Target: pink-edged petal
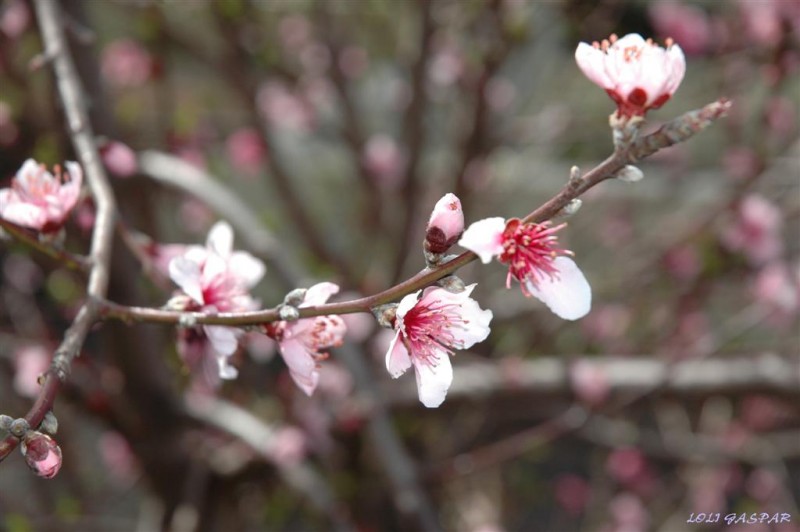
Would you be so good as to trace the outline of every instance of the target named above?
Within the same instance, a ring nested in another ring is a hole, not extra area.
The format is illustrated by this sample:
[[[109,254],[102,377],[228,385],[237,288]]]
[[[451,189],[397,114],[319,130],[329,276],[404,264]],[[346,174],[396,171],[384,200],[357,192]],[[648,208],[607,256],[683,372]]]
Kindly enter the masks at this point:
[[[447,353],[442,350],[435,353],[435,358],[432,357],[424,362],[415,363],[415,372],[420,402],[428,408],[435,408],[442,404],[445,398],[453,379],[453,372],[451,362]]]
[[[190,297],[196,302],[200,304],[204,304],[201,282],[201,272],[199,264],[182,256],[174,258],[169,264],[169,275],[173,282],[180,287],[182,291]]]
[[[0,216],[4,219],[22,226],[40,230],[48,222],[48,212],[43,208],[36,205],[20,201],[14,199],[16,195],[11,190],[12,194],[7,195],[11,198],[5,201],[0,200]]]
[[[532,295],[546,304],[557,316],[567,320],[576,320],[586,315],[591,307],[591,289],[585,277],[573,260],[567,257],[560,256],[553,261],[554,266],[558,271],[558,275],[554,278],[545,277],[535,285],[529,281],[525,284]]]
[[[319,382],[319,369],[315,360],[304,344],[297,340],[292,339],[279,342],[279,350],[290,372],[291,377],[301,390],[309,396],[312,395]]]
[[[333,295],[339,292],[339,286],[333,283],[327,282],[323,282],[311,286],[306,292],[303,303],[299,306],[301,307],[314,306],[324,304]]]
[[[226,222],[220,221],[213,226],[209,232],[206,244],[207,248],[222,257],[225,258],[229,257],[233,248],[233,231],[230,225]]]
[[[393,378],[397,378],[407,371],[412,365],[411,359],[407,350],[401,339],[401,334],[399,330],[392,340],[386,354],[386,366],[389,373]]]
[[[237,330],[230,327],[210,325],[205,325],[203,328],[212,346],[217,353],[228,356],[234,353],[238,347]]]
[[[494,257],[503,253],[502,236],[507,222],[502,217],[494,217],[475,222],[467,228],[459,241],[459,245],[476,253],[484,264],[488,264]]]
[[[411,309],[417,304],[421,291],[418,291],[411,294],[405,295],[398,305],[396,310],[396,314],[397,318],[401,320],[406,314]]]
[[[600,86],[607,89],[613,88],[613,84],[606,71],[606,53],[586,43],[581,42],[578,46],[575,53],[575,58],[578,65],[581,70],[591,81]]]
[[[228,262],[231,273],[241,280],[248,288],[255,286],[263,277],[266,271],[265,263],[246,252],[237,252],[232,253]]]

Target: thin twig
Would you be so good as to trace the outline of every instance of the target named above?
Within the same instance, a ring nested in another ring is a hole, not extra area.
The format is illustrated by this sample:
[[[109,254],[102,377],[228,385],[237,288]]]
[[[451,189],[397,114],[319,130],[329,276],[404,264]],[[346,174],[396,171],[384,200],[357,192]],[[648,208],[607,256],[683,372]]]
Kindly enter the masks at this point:
[[[58,247],[43,242],[24,228],[2,218],[0,218],[0,227],[3,231],[17,240],[34,249],[50,257],[68,268],[85,273],[89,271],[89,264],[84,257],[70,253]]]
[[[109,280],[109,266],[112,246],[115,206],[115,201],[94,141],[94,136],[86,108],[86,99],[64,35],[63,20],[58,3],[54,0],[35,0],[35,8],[47,54],[53,57],[53,64],[58,90],[66,116],[69,134],[79,161],[83,167],[96,207],[96,215],[90,250],[91,267],[87,287],[88,300],[83,304],[71,326],[66,330],[62,343],[56,350],[40,393],[34,405],[25,417],[30,427],[38,427],[52,407],[61,384],[67,377],[72,360],[78,356],[88,332],[98,317],[99,308],[96,301],[105,297]],[[6,457],[18,444],[18,440],[11,436],[0,442],[0,460]]]

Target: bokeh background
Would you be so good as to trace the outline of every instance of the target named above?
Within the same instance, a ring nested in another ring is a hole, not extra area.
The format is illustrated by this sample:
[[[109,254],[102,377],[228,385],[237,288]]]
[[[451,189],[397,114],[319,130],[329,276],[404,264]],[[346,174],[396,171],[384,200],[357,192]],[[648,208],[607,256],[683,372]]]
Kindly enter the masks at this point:
[[[609,98],[580,74],[572,56],[578,43],[634,32],[657,39],[674,38],[687,54],[687,77],[671,102],[647,117],[655,125],[726,95],[735,102],[730,115],[700,136],[640,163],[646,179],[636,185],[608,181],[585,195],[583,207],[561,234],[594,288],[594,310],[580,322],[563,322],[515,289],[506,291],[503,267],[471,265],[458,274],[467,282],[479,282],[475,298],[495,313],[490,339],[455,357],[455,385],[442,408],[430,411],[417,402],[413,376],[391,381],[382,364],[388,340],[369,315],[350,316],[347,345],[332,351],[316,394],[309,399],[295,388],[269,340],[253,333],[234,359],[241,376],[209,396],[186,395],[194,383],[176,354],[174,328],[107,322],[91,334],[56,405],[64,466],[56,479],[34,478],[17,452],[0,465],[0,530],[372,530],[559,531],[800,530],[800,279],[799,4],[793,0],[698,1],[342,0],[323,1],[64,0],[65,22],[89,101],[92,122],[121,208],[109,298],[122,303],[159,307],[174,289],[148,265],[143,236],[159,243],[200,243],[215,220],[228,218],[236,228],[237,246],[262,256],[270,270],[255,292],[266,307],[277,304],[288,289],[324,280],[338,282],[346,297],[371,294],[410,276],[424,266],[420,240],[433,203],[447,191],[461,197],[468,223],[489,216],[524,216],[560,190],[573,164],[587,170],[611,153]],[[0,414],[23,415],[37,391],[36,382],[84,295],[81,276],[9,239],[0,248]],[[27,157],[52,164],[73,158],[50,68],[36,57],[43,51],[32,6],[22,0],[4,0],[0,12],[0,185],[4,187]],[[86,253],[94,213],[89,198],[77,207],[63,246]],[[790,513],[791,523],[726,526],[727,513]],[[717,524],[686,523],[700,513],[722,515]]]

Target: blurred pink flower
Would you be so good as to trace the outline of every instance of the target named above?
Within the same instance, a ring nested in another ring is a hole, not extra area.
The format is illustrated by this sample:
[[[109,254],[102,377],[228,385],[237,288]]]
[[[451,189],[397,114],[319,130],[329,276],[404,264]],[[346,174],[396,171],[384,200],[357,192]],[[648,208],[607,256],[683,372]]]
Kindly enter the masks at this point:
[[[386,135],[379,134],[373,136],[366,142],[362,156],[362,160],[365,167],[376,179],[379,185],[386,190],[394,190],[400,186],[400,180],[405,169],[406,158],[394,139]]]
[[[430,60],[428,67],[428,78],[436,85],[446,87],[455,83],[464,74],[464,60],[462,52],[452,44],[446,43],[441,45]]]
[[[457,349],[462,350],[486,339],[490,332],[491,311],[481,309],[476,301],[469,297],[476,284],[471,284],[461,293],[453,293],[438,287],[430,287],[405,296],[397,307],[394,327],[396,334],[386,354],[386,367],[392,377],[397,378],[413,366],[416,375],[419,399],[427,408],[437,408],[444,400],[453,378],[452,366],[449,357]]]
[[[34,294],[41,286],[44,279],[44,275],[40,266],[27,255],[22,253],[9,253],[5,255],[2,267],[3,274],[5,278],[15,290],[28,295]]]
[[[604,304],[597,307],[582,323],[582,328],[585,334],[593,341],[599,342],[618,339],[622,337],[629,326],[631,322],[631,313],[624,305],[618,304]]]
[[[780,427],[782,423],[789,423],[792,417],[792,412],[789,406],[772,397],[755,394],[750,394],[743,398],[741,404],[741,411],[740,415],[742,424],[749,429],[753,431],[766,432]]]
[[[133,176],[138,170],[138,162],[135,152],[127,145],[121,142],[115,141],[109,141],[99,148],[102,161],[108,170],[114,175],[118,177],[125,178]]]
[[[739,145],[730,148],[723,154],[722,163],[726,172],[735,179],[739,181],[745,180],[759,171],[759,158],[755,151],[751,147]]]
[[[128,39],[119,39],[108,44],[103,50],[101,60],[101,71],[104,78],[108,83],[118,88],[139,87],[150,79],[153,68],[153,62],[149,53],[138,42]]]
[[[366,70],[369,64],[369,59],[365,49],[357,46],[347,46],[339,54],[338,62],[340,70],[349,78],[357,78]]]
[[[458,244],[476,253],[485,265],[495,256],[501,263],[510,265],[505,286],[510,287],[512,277],[517,279],[524,295],[528,297],[533,296],[545,303],[555,314],[564,319],[575,320],[585,316],[591,308],[591,289],[585,277],[572,259],[568,258],[571,252],[558,247],[556,233],[567,224],[562,224],[554,227],[550,222],[538,223],[525,223],[515,218],[507,220],[497,217],[483,220],[470,224]]]
[[[688,281],[695,279],[702,269],[702,264],[701,259],[694,247],[687,245],[670,249],[665,256],[664,264],[666,271],[679,280]]]
[[[171,300],[170,307],[185,311],[220,312],[235,312],[253,310],[259,305],[249,294],[249,290],[259,282],[265,273],[265,268],[262,262],[246,252],[233,251],[233,231],[226,222],[219,222],[210,230],[205,247],[188,245],[184,254],[173,259],[169,264],[169,273],[172,280],[181,288],[182,292]],[[205,325],[200,328],[216,354],[220,378],[231,379],[236,377],[237,371],[228,364],[228,359],[238,348],[238,337],[243,333],[238,329],[223,326]]]
[[[800,8],[795,0],[761,0],[757,1],[747,0],[739,0],[739,5],[746,34],[750,40],[762,46],[769,47],[774,47],[779,44],[783,36],[784,21],[788,28],[800,28]]]
[[[772,133],[776,134],[781,137],[789,137],[797,129],[797,104],[789,98],[784,96],[777,96],[771,98],[768,103],[766,112],[767,122],[768,126]],[[800,31],[800,25],[797,30]]]
[[[310,39],[312,27],[307,17],[299,14],[294,14],[284,17],[280,20],[278,28],[278,35],[283,46],[289,50],[296,50],[307,43]]]
[[[279,127],[299,133],[309,133],[315,126],[316,119],[310,106],[284,84],[280,82],[271,81],[262,85],[257,94],[257,100],[259,108],[269,122]]]
[[[557,503],[568,513],[574,516],[580,515],[585,509],[591,496],[591,488],[586,480],[574,474],[565,474],[555,478],[555,483],[554,496]]]
[[[761,268],[755,282],[754,293],[756,300],[768,309],[773,309],[787,316],[794,315],[800,306],[800,287],[797,279],[793,279],[788,266],[782,262],[773,262]]]
[[[464,217],[460,200],[453,193],[448,193],[436,203],[428,222],[425,239],[425,249],[436,254],[444,253],[460,238],[464,231]]]
[[[48,435],[39,432],[31,431],[22,440],[20,448],[22,453],[29,468],[37,475],[43,478],[49,479],[54,478],[59,471],[62,465],[62,451],[54,439]]]
[[[271,458],[277,463],[284,465],[295,465],[301,462],[305,456],[307,444],[305,433],[296,427],[290,426],[284,426],[277,430],[271,443],[267,451]]]
[[[570,366],[570,378],[573,389],[579,399],[590,405],[599,405],[606,401],[610,394],[610,388],[607,374],[601,367],[586,360],[580,360]]]
[[[31,15],[27,4],[22,0],[7,0],[0,10],[0,31],[4,32],[11,40],[16,39],[22,35],[30,25]]]
[[[98,442],[98,450],[103,463],[111,478],[121,485],[126,486],[130,485],[135,479],[137,475],[138,466],[136,458],[127,440],[120,434],[114,431],[107,431],[100,435]]]
[[[208,229],[215,217],[214,212],[209,208],[207,204],[193,197],[188,197],[180,203],[178,215],[180,224],[192,233],[201,233]]]
[[[685,58],[680,47],[668,39],[666,50],[637,34],[629,34],[619,39],[614,35],[600,43],[580,43],[574,54],[579,67],[590,80],[605,89],[618,106],[617,115],[626,117],[642,116],[649,110],[658,108],[668,101],[680,85],[685,73]]]
[[[611,452],[606,463],[606,469],[612,478],[623,485],[630,486],[646,474],[646,460],[643,454],[639,449],[628,447],[615,449]]]
[[[322,366],[319,384],[320,391],[325,395],[331,398],[340,399],[344,398],[350,395],[354,387],[353,379],[349,371],[341,365],[334,362],[330,362]]]
[[[777,473],[769,469],[763,467],[759,467],[752,472],[747,478],[745,485],[746,492],[754,499],[760,502],[768,502],[774,500],[778,493],[782,488],[783,483]]]
[[[267,155],[265,147],[260,134],[256,129],[250,128],[243,128],[236,131],[227,138],[226,145],[226,149],[228,158],[235,169],[249,176],[256,176],[263,170],[266,163]]]
[[[702,54],[708,50],[713,40],[712,26],[705,11],[696,6],[673,0],[650,3],[649,16],[651,22],[659,35],[664,39],[673,38],[680,43],[687,55],[697,55]]]
[[[642,531],[647,530],[650,519],[648,511],[644,506],[638,497],[630,493],[623,492],[617,495],[611,500],[610,509],[618,527],[615,530],[627,532]]]
[[[780,235],[783,225],[782,214],[778,207],[762,196],[755,194],[751,194],[743,199],[738,208],[737,217],[733,224],[726,227],[722,235],[722,242],[728,249],[744,254],[752,264],[763,264],[778,257],[783,252],[783,244]]]
[[[339,315],[326,315],[292,321],[280,321],[264,325],[266,334],[277,341],[281,355],[289,369],[290,375],[298,387],[310,397],[319,383],[320,375],[319,361],[327,358],[328,354],[320,350],[341,345],[346,331],[345,321]],[[324,304],[333,295],[339,292],[339,287],[332,283],[325,282],[309,287],[299,308]]]
[[[12,180],[10,188],[0,190],[0,217],[17,224],[44,232],[55,232],[60,229],[79,198],[83,176],[82,168],[76,162],[65,162],[66,174],[62,174],[60,166],[55,165],[55,176],[47,171],[45,167],[32,159],[28,158]]]
[[[50,364],[51,356],[51,351],[41,345],[28,345],[17,348],[14,353],[14,362],[15,370],[13,386],[16,392],[25,397],[35,398],[41,389],[38,381],[39,376],[46,372]]]

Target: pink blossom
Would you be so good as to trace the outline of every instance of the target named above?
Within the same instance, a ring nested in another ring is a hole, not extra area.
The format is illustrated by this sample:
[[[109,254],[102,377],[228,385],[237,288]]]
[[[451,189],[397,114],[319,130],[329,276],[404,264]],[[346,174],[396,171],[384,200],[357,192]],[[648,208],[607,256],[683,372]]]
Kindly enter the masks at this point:
[[[430,287],[405,296],[397,307],[394,327],[396,334],[386,354],[386,368],[393,378],[399,377],[414,365],[420,402],[430,408],[438,407],[444,400],[453,378],[453,373],[449,356],[457,349],[463,350],[486,339],[490,332],[491,311],[481,309],[476,301],[469,297],[476,285],[472,284],[460,293],[453,293],[438,287]]]
[[[661,36],[667,37],[671,36],[681,43],[683,48],[688,55],[704,53],[708,50],[713,40],[711,23],[706,13],[698,7],[673,0],[668,0],[650,4],[649,13],[651,22]]]
[[[100,437],[98,441],[98,450],[104,466],[114,480],[119,484],[124,486],[129,485],[135,480],[137,472],[138,466],[136,458],[128,442],[120,433],[113,431],[106,431]]]
[[[296,465],[302,461],[307,451],[306,435],[298,427],[286,426],[277,430],[267,452],[272,459],[277,463],[288,465]]]
[[[21,444],[21,451],[29,467],[37,475],[44,478],[50,479],[56,476],[62,465],[62,453],[60,448],[53,438],[45,434],[38,432],[31,432],[26,435]]]
[[[173,259],[169,264],[170,278],[182,289],[182,294],[173,299],[175,306],[185,311],[220,312],[236,312],[254,310],[258,305],[248,292],[263,277],[265,270],[263,263],[248,253],[233,250],[233,231],[226,222],[217,222],[209,233],[205,247],[197,246],[188,246],[184,254]],[[236,351],[241,331],[232,327],[205,325],[201,327],[203,335],[210,343],[217,360],[220,377],[226,379],[236,378],[237,371],[228,364],[228,358]]]
[[[564,474],[555,479],[555,485],[554,494],[556,502],[568,513],[572,515],[580,515],[585,509],[591,497],[591,488],[586,480],[576,475],[570,474]]]
[[[27,4],[22,0],[10,0],[5,3],[0,11],[0,30],[12,40],[20,37],[30,25],[31,15]]]
[[[793,314],[800,305],[798,294],[798,284],[793,280],[788,266],[782,262],[773,262],[762,268],[757,276],[754,289],[755,298],[764,306],[788,315]]]
[[[614,35],[600,43],[580,43],[575,53],[575,57],[579,67],[589,79],[606,90],[609,95],[618,105],[618,115],[626,117],[643,116],[648,110],[659,108],[670,99],[682,81],[685,71],[685,57],[680,47],[668,38],[666,50],[649,40],[645,41],[639,34],[629,34],[620,39]]]
[[[444,253],[460,238],[464,230],[464,217],[460,200],[453,193],[448,193],[439,200],[434,207],[426,229],[425,246],[427,250],[433,253]]]
[[[113,42],[106,46],[102,53],[101,66],[101,71],[106,81],[116,87],[136,87],[142,85],[150,78],[153,68],[153,62],[149,53],[137,42],[127,39],[121,39]]]
[[[40,390],[40,386],[38,380],[40,375],[46,372],[49,366],[51,357],[51,352],[42,345],[30,345],[19,348],[15,351],[14,356],[15,372],[13,385],[15,390],[22,396],[33,398],[37,396]]]
[[[783,224],[781,212],[775,205],[760,195],[752,194],[743,199],[738,209],[738,219],[723,232],[722,241],[728,249],[742,253],[754,264],[763,264],[779,256],[783,250],[783,244],[780,235]]]
[[[362,157],[362,164],[376,179],[379,185],[386,189],[391,190],[398,188],[406,165],[406,157],[394,139],[386,135],[379,134],[370,137],[365,145]]]
[[[580,360],[571,366],[569,374],[572,386],[578,398],[590,405],[599,405],[606,401],[610,394],[610,387],[606,371],[599,366],[587,360]]]
[[[133,176],[138,170],[138,162],[135,152],[127,145],[121,142],[115,141],[111,141],[104,144],[100,149],[100,153],[103,163],[110,172],[118,177],[125,178]]]
[[[259,90],[256,98],[260,109],[264,114],[267,120],[281,128],[304,134],[310,132],[315,125],[316,118],[312,108],[292,90],[283,83],[271,81],[264,84]]]
[[[265,325],[265,332],[278,342],[280,353],[288,367],[291,377],[300,389],[311,397],[319,382],[320,374],[319,361],[327,358],[328,354],[320,350],[341,345],[346,331],[345,321],[339,316],[327,315],[293,321],[280,321]],[[304,299],[299,308],[321,305],[340,290],[334,283],[324,282],[310,287],[305,294]]]
[[[261,136],[258,131],[252,128],[244,128],[238,130],[228,137],[226,144],[226,150],[229,159],[236,170],[252,176],[258,174],[264,167],[266,160],[266,151]]]
[[[517,279],[524,295],[533,296],[545,303],[555,314],[564,319],[575,320],[587,315],[591,306],[591,289],[585,277],[573,260],[568,257],[572,253],[557,246],[556,232],[563,228],[566,224],[553,227],[550,222],[536,223],[524,223],[516,218],[506,221],[500,217],[483,219],[471,224],[459,241],[460,245],[476,253],[485,265],[495,256],[501,263],[510,265],[505,286],[510,287],[511,278]]]
[[[83,175],[81,167],[76,162],[65,162],[66,174],[62,174],[61,169],[57,164],[55,168],[55,176],[47,171],[45,167],[28,158],[12,180],[10,188],[0,190],[0,217],[17,224],[47,233],[59,231],[79,198]]]
[[[369,64],[369,59],[365,49],[357,46],[348,46],[340,52],[338,60],[339,67],[343,74],[349,78],[357,78],[365,71]]]

